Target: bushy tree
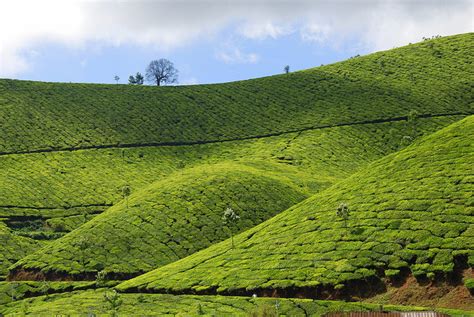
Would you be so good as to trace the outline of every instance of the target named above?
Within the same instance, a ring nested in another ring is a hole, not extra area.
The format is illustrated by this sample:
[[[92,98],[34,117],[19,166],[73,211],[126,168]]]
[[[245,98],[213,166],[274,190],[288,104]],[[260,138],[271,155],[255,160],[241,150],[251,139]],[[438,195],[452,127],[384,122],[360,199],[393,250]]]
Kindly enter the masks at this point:
[[[350,213],[349,208],[347,204],[343,202],[338,207],[336,213],[337,217],[342,218],[344,221],[344,225],[345,227],[347,226],[347,222]]]
[[[136,85],[143,85],[144,81],[144,79],[143,75],[139,72],[137,72],[135,76],[131,75],[129,77],[129,84]]]
[[[113,291],[106,291],[104,294],[104,300],[106,304],[108,309],[112,311],[112,316],[117,316],[117,312],[119,308],[123,302],[121,298],[120,299],[120,294],[115,290],[111,290]]]
[[[178,70],[174,66],[174,65],[171,61],[161,58],[163,59],[155,60],[151,61],[146,70],[145,76],[147,81],[156,85],[159,86],[163,84],[168,84],[177,83],[178,75]]]
[[[98,272],[97,271],[96,278],[96,285],[97,287],[101,287],[105,285],[106,279],[106,271],[102,270]]]
[[[287,64],[284,68],[285,73],[288,74],[290,70],[290,66],[288,65]]]

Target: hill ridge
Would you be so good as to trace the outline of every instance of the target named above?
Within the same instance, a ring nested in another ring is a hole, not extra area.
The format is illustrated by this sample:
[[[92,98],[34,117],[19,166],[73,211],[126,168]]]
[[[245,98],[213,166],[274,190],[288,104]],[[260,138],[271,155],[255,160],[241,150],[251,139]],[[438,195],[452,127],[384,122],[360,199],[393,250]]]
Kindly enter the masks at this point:
[[[265,138],[314,130],[319,130],[340,127],[361,125],[393,122],[404,121],[408,121],[408,116],[401,116],[384,119],[377,119],[352,122],[345,122],[328,125],[305,127],[297,129],[277,132],[260,135],[237,138],[214,140],[203,140],[184,142],[177,141],[173,142],[161,142],[121,144],[97,145],[78,147],[60,148],[38,149],[25,151],[9,152],[0,152],[0,156],[14,155],[29,154],[63,152],[69,152],[94,149],[118,149],[135,148],[179,146],[187,146],[200,145],[241,141]],[[468,112],[456,112],[433,114],[421,114],[415,116],[419,119],[455,116],[466,116],[474,114],[474,112]]]

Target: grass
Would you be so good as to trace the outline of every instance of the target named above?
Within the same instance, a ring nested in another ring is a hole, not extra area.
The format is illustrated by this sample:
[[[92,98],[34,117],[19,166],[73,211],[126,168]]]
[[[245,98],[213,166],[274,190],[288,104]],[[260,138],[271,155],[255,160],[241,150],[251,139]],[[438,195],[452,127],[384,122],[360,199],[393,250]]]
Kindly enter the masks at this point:
[[[472,218],[473,206],[472,194],[474,190],[472,168],[474,149],[470,136],[474,133],[474,115],[465,119],[429,136],[401,151],[374,162],[368,167],[345,180],[236,237],[236,248],[230,248],[230,241],[225,241],[186,258],[120,284],[118,289],[182,293],[207,292],[223,294],[247,293],[269,289],[301,291],[305,287],[312,288],[307,296],[325,296],[317,293],[325,289],[331,292],[344,291],[355,293],[353,281],[360,284],[365,280],[374,289],[384,269],[390,276],[408,268],[417,277],[433,278],[452,273],[454,269],[454,258],[465,259],[468,266],[472,267],[474,260],[473,230],[474,222]],[[350,215],[347,221],[336,216],[337,207],[343,202],[349,206]]]
[[[264,308],[274,316],[320,316],[327,312],[342,311],[377,311],[381,308],[378,304],[350,303],[334,301],[318,301],[306,299],[234,297],[235,296],[201,296],[183,295],[179,296],[163,294],[120,294],[119,297],[122,302],[115,311],[104,300],[104,294],[111,291],[103,289],[85,291],[75,291],[65,294],[51,294],[47,299],[43,296],[21,300],[0,307],[0,312],[5,316],[14,316],[20,314],[30,314],[35,316],[68,315],[81,315],[94,314],[98,316],[109,315],[115,313],[121,316],[201,316],[251,316],[251,312],[260,311]],[[383,310],[394,311],[419,311],[426,310],[428,308],[385,305]],[[446,310],[439,310],[454,316],[474,316],[474,311]]]

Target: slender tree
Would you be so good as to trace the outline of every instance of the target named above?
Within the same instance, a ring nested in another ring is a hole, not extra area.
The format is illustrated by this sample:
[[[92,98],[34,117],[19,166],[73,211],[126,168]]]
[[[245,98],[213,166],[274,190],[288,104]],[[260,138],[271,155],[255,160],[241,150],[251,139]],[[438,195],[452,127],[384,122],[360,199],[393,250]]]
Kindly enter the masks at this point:
[[[125,185],[122,189],[122,195],[124,200],[125,198],[126,202],[126,206],[128,209],[128,197],[130,196],[131,192],[131,187],[129,185]]]
[[[114,79],[116,81],[117,85],[118,83],[120,79],[120,78],[117,74],[116,76],[115,74]]]
[[[285,73],[288,74],[290,70],[290,66],[288,65],[287,64],[284,68]]]
[[[155,60],[151,61],[146,70],[146,74],[145,76],[147,81],[156,85],[159,86],[163,84],[171,84],[177,82],[178,74],[178,70],[174,68],[174,64],[170,61],[162,58],[163,59]]]
[[[230,232],[232,244],[232,248],[234,248],[235,247],[234,242],[234,234],[233,227],[236,226],[237,222],[240,218],[233,210],[234,209],[227,207],[229,208],[226,208],[223,214],[222,219],[225,226],[226,224]]]

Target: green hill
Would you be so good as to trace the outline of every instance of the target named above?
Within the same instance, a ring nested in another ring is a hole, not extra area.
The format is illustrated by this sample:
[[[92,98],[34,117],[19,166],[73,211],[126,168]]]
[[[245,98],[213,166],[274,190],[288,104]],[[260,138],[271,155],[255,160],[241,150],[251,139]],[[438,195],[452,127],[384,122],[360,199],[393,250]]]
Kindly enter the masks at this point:
[[[52,243],[50,249],[58,245],[52,241],[79,227],[122,200],[121,189],[127,183],[135,194],[154,183],[164,181],[179,171],[193,170],[203,164],[227,164],[231,162],[252,166],[275,177],[283,177],[304,193],[316,193],[345,178],[369,163],[401,148],[423,134],[429,134],[473,112],[472,74],[468,67],[472,62],[473,33],[438,39],[353,59],[343,62],[294,73],[232,83],[183,87],[141,87],[121,85],[66,84],[0,80],[0,120],[3,132],[0,138],[0,217],[11,233],[25,238],[31,246],[30,253],[41,245]],[[21,250],[10,247],[9,262],[15,262],[26,254]],[[0,268],[0,275],[7,274],[5,265]],[[127,227],[124,232],[134,231],[133,227]],[[118,271],[131,269],[123,266]],[[68,272],[77,270],[69,267]]]
[[[214,243],[228,238],[231,231],[235,233],[250,228],[284,210],[307,197],[305,193],[282,175],[273,175],[249,166],[230,163],[205,166],[174,174],[139,191],[69,234],[40,250],[20,260],[11,270],[11,277],[26,276],[29,271],[34,275],[39,270],[50,279],[61,278],[61,274],[82,279],[94,279],[97,271],[104,270],[110,275],[119,277],[134,276],[187,256]],[[225,208],[231,208],[241,217],[235,226],[224,226],[222,218]]]
[[[261,294],[285,296],[302,296],[314,298],[356,298],[372,296],[385,291],[389,278],[395,283],[403,282],[410,273],[420,280],[446,280],[450,283],[462,283],[463,274],[469,274],[474,263],[473,177],[474,145],[471,138],[474,133],[474,115],[465,119],[427,137],[403,150],[370,164],[367,168],[263,223],[237,236],[235,249],[227,240],[181,260],[120,284],[119,290],[149,292],[223,294]],[[347,221],[337,215],[337,209],[344,203],[350,211]],[[458,304],[473,308],[472,296],[467,295],[467,302]],[[469,293],[465,287],[460,292]]]
[[[222,140],[232,140],[277,134],[321,126],[331,126],[349,123],[389,119],[406,115],[413,109],[422,114],[446,114],[472,111],[471,67],[474,32],[424,42],[356,58],[344,62],[289,74],[224,84],[169,87],[150,87],[146,86],[49,83],[8,80],[0,80],[0,119],[3,135],[0,141],[0,153],[11,153],[81,148],[198,143]]]
[[[233,162],[255,168],[266,174],[282,178],[298,187],[300,192],[315,193],[346,177],[369,162],[379,158],[399,148],[404,136],[410,133],[410,125],[405,121],[378,123],[314,130],[254,140],[180,147],[137,148],[131,149],[109,149],[66,152],[7,155],[0,158],[6,172],[0,175],[0,202],[0,215],[17,235],[44,241],[53,240],[80,226],[113,205],[120,203],[122,199],[121,189],[127,183],[135,195],[150,184],[165,181],[174,173],[198,170],[201,165],[227,164]],[[419,119],[417,125],[419,133],[430,133],[461,117],[459,116]],[[11,260],[18,260],[26,254],[18,250],[18,255]],[[124,232],[136,231],[136,227],[124,228]],[[134,261],[140,261],[141,253],[137,253]],[[60,241],[50,247],[59,249]],[[75,269],[69,268],[59,270],[70,272]],[[39,265],[36,261],[35,266],[44,267],[45,263]]]

